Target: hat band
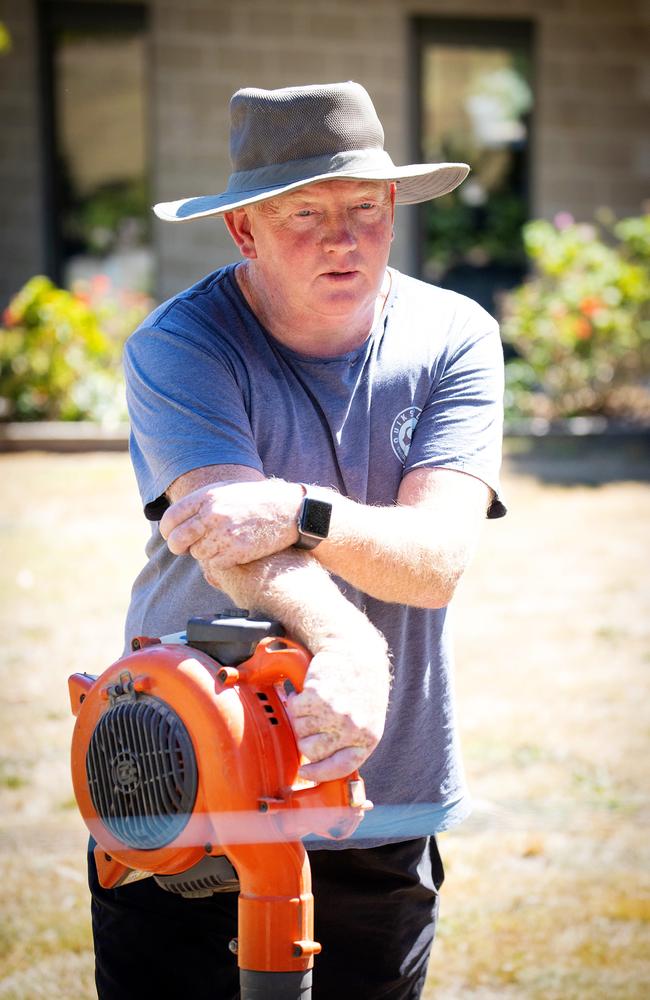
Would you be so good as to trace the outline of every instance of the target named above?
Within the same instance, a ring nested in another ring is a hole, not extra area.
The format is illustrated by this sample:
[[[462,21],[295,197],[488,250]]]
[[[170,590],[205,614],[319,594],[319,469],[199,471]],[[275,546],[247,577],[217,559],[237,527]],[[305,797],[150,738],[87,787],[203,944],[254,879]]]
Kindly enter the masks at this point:
[[[235,172],[230,177],[227,188],[227,194],[239,194],[258,191],[303,181],[326,174],[366,171],[386,173],[386,180],[396,168],[388,153],[380,149],[349,150],[341,153],[285,162],[251,170]]]

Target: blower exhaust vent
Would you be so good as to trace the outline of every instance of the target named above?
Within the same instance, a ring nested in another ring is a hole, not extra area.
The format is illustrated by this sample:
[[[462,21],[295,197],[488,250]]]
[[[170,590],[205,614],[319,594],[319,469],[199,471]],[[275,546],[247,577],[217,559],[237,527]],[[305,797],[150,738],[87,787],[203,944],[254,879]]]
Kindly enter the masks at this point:
[[[197,794],[197,765],[190,737],[181,719],[165,702],[148,695],[141,695],[135,698],[118,701],[106,711],[97,724],[91,738],[86,761],[86,770],[93,807],[109,831],[130,848],[148,850],[161,848],[176,838],[189,821]]]

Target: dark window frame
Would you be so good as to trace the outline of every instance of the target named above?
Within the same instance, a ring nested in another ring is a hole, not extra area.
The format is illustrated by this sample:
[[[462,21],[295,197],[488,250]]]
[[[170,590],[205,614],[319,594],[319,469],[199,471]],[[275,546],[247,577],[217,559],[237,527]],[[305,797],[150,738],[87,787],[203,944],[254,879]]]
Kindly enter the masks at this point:
[[[461,47],[470,46],[493,48],[508,46],[521,46],[527,50],[531,63],[531,83],[534,95],[538,93],[537,80],[537,27],[535,21],[518,19],[452,18],[433,16],[412,17],[410,28],[410,73],[409,86],[414,98],[410,103],[410,141],[412,162],[425,162],[421,140],[421,123],[423,115],[423,54],[427,43]],[[531,216],[534,185],[536,123],[535,118],[535,102],[527,120],[529,135],[524,156],[524,174],[526,181],[523,193],[528,217]],[[414,258],[417,275],[422,276],[424,268],[424,250],[426,239],[426,205],[417,205],[415,233],[416,241]]]
[[[72,0],[36,0],[40,103],[40,124],[42,163],[42,197],[44,228],[44,271],[59,286],[63,281],[64,257],[59,222],[63,209],[60,178],[57,160],[57,137],[56,90],[53,37],[56,31],[77,29],[109,34],[116,30],[139,30],[146,34],[149,26],[149,9],[145,3],[130,4],[100,0],[89,3]],[[152,149],[149,114],[145,129],[145,143],[148,151]],[[151,158],[147,156],[148,169],[150,182],[152,169]],[[147,80],[147,96],[151,94],[150,80]]]

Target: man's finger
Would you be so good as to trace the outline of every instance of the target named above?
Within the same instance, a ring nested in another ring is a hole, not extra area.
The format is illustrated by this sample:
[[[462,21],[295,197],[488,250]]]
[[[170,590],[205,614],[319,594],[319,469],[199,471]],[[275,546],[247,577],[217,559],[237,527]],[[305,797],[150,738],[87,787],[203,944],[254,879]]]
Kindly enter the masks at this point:
[[[290,721],[296,738],[300,740],[331,730],[331,726],[327,727],[323,725],[323,720],[312,714],[306,714],[302,716],[291,717]]]
[[[201,541],[204,537],[205,528],[202,519],[198,516],[191,516],[188,520],[181,522],[177,526],[170,530],[166,540],[169,549],[173,554],[178,555],[186,553],[190,547]],[[210,553],[206,549],[205,553],[196,556],[198,559]]]
[[[332,780],[345,777],[362,765],[369,754],[357,747],[342,749],[321,761],[308,763],[301,766],[299,770],[299,775],[307,780],[319,782]]]
[[[324,704],[323,700],[316,690],[310,686],[306,686],[301,692],[292,694],[288,700],[287,705],[287,710],[292,722],[296,722],[300,718],[313,718],[317,712],[322,711]]]
[[[166,540],[175,528],[195,515],[199,510],[204,498],[196,493],[192,493],[173,504],[166,510],[159,524],[159,529],[162,536]]]
[[[342,740],[338,734],[320,731],[298,739],[297,743],[299,751],[309,760],[313,762],[319,761],[331,756],[334,753],[341,749]]]

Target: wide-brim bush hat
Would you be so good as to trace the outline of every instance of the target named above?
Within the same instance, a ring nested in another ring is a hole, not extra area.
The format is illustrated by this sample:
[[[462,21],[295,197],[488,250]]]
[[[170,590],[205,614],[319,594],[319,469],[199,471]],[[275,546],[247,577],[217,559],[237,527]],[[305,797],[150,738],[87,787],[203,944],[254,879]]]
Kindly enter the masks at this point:
[[[233,170],[224,193],[183,198],[177,201],[159,203],[154,206],[155,215],[166,221],[179,222],[220,214],[291,191],[306,185],[334,179],[385,181],[396,182],[396,203],[415,204],[447,194],[459,185],[470,171],[465,163],[431,163],[396,166],[384,148],[384,132],[370,97],[361,84],[351,82],[293,87],[271,90],[248,88],[237,90],[230,102],[230,155]]]

